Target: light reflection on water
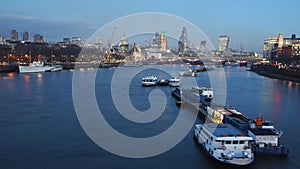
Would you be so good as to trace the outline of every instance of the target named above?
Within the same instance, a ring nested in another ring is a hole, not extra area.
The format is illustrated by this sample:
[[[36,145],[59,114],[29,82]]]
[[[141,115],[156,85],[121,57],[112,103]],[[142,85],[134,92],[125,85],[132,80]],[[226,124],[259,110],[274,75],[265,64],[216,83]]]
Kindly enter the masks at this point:
[[[192,132],[180,144],[170,151],[156,157],[144,159],[129,159],[114,156],[96,146],[85,134],[79,124],[72,103],[72,71],[34,74],[1,74],[0,102],[1,106],[0,113],[0,168],[31,168],[36,169],[43,168],[47,169],[54,168],[188,168],[192,169],[207,168],[236,168],[218,163],[205,154],[193,141]],[[291,154],[288,158],[274,157],[256,157],[253,164],[243,168],[271,168],[278,169],[287,168],[291,169],[300,168],[298,157],[300,150],[298,134],[300,126],[299,120],[300,116],[299,109],[300,98],[299,83],[292,83],[287,81],[277,80],[259,76],[252,72],[248,72],[243,68],[226,68],[227,82],[227,104],[232,105],[249,117],[254,118],[261,112],[265,120],[272,120],[284,133],[282,143],[290,147]],[[209,86],[209,82],[202,79],[207,77],[207,73],[199,73],[197,80],[199,85]],[[168,120],[174,117],[173,113],[178,109],[174,104],[167,107],[172,113],[166,115]],[[100,69],[104,72],[104,77],[110,75],[116,68],[111,69]],[[178,74],[177,65],[168,66],[173,74]],[[106,97],[100,97],[106,104],[105,109],[112,110]],[[110,118],[115,118],[114,125],[118,126],[121,121],[109,113]],[[108,81],[102,81],[101,85],[96,89],[101,90],[103,85],[109,85]],[[81,69],[86,74],[93,69]],[[175,102],[170,93],[167,98]],[[126,131],[135,130],[128,125]],[[160,126],[153,126],[153,130],[158,130]],[[134,93],[146,93],[141,90]],[[143,106],[140,101],[136,106]],[[141,88],[146,91],[152,88]],[[134,95],[138,100],[140,95]],[[169,91],[168,87],[163,90]],[[144,76],[140,74],[136,76]]]

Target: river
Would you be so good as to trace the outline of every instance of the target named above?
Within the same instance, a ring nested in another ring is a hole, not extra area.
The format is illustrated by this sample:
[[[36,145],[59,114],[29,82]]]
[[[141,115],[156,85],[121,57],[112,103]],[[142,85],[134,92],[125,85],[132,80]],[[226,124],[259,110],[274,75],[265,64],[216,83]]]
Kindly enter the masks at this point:
[[[63,71],[52,73],[21,74],[13,73],[0,73],[0,168],[5,169],[25,168],[36,169],[53,169],[86,168],[90,169],[111,168],[185,168],[193,169],[206,168],[241,168],[237,166],[228,166],[214,160],[204,153],[192,139],[192,129],[188,132],[187,136],[177,145],[170,150],[156,156],[145,158],[129,158],[115,155],[101,148],[90,139],[81,126],[74,108],[72,96],[73,71]],[[280,143],[289,147],[290,153],[289,157],[267,156],[257,156],[252,164],[242,168],[268,169],[291,169],[300,168],[300,161],[298,160],[300,149],[298,134],[300,134],[300,125],[299,121],[300,113],[299,107],[300,99],[300,84],[287,81],[278,80],[260,76],[241,67],[225,67],[224,71],[226,78],[226,104],[231,105],[249,117],[254,118],[260,115],[274,123],[276,127],[285,131]],[[111,95],[111,80],[116,69],[111,68],[98,70],[92,69],[80,69],[80,73],[85,74],[96,71],[95,86],[95,97],[103,115],[113,128],[126,135],[133,137],[144,138],[156,135],[167,130],[171,126],[178,115],[179,109],[175,104],[175,100],[171,95],[171,88],[167,86],[141,87],[140,78],[147,74],[158,74],[162,77],[170,78],[169,74],[158,70],[163,66],[156,66],[136,74],[130,82],[129,91],[130,101],[135,108],[141,111],[145,111],[151,107],[148,97],[153,89],[157,89],[165,94],[166,101],[164,113],[156,120],[148,124],[131,122],[118,113]],[[209,84],[207,71],[199,74],[195,79],[199,85],[208,86]],[[165,66],[174,73],[178,70],[178,66]],[[129,73],[136,68],[124,67],[122,71]],[[126,98],[122,95],[118,95],[119,99]],[[190,110],[183,110],[189,113],[195,113]],[[203,122],[198,118],[196,122]],[[101,133],[106,131],[97,131]],[[120,141],[120,145],[124,144]]]

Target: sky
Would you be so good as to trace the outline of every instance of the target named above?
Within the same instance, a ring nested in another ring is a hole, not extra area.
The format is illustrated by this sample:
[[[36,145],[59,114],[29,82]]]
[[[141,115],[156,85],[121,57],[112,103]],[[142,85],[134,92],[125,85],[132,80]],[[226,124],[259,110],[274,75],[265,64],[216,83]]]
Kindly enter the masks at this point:
[[[230,36],[230,48],[237,49],[242,46],[244,51],[256,51],[261,52],[263,48],[263,43],[266,38],[277,35],[282,32],[285,37],[290,37],[293,33],[300,37],[300,24],[299,19],[300,15],[299,11],[300,1],[296,0],[243,0],[184,0],[179,1],[175,0],[118,0],[111,1],[91,0],[75,0],[71,1],[63,0],[10,0],[0,2],[0,34],[10,40],[10,30],[15,29],[20,33],[25,31],[29,31],[32,37],[34,33],[39,33],[45,36],[48,42],[55,42],[62,41],[63,37],[81,36],[82,38],[87,39],[91,36],[99,29],[106,24],[121,17],[132,14],[146,12],[160,12],[178,16],[187,20],[202,30],[217,48],[218,38],[219,34],[226,34]]]

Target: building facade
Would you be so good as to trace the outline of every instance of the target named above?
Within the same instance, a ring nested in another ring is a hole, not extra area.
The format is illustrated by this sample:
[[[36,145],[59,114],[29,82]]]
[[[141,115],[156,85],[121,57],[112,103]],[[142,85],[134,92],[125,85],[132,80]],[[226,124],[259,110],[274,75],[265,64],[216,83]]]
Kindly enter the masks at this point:
[[[29,32],[27,31],[26,30],[23,34],[23,39],[21,40],[25,41],[29,41]]]
[[[35,34],[34,37],[34,42],[37,43],[43,43],[44,41],[44,40],[43,36],[39,34]]]
[[[219,52],[223,52],[228,51],[229,44],[230,38],[228,35],[219,35],[218,42],[218,50]]]
[[[18,41],[18,33],[15,29],[11,31],[11,40],[14,41]]]
[[[178,42],[178,51],[180,56],[182,54],[183,56],[185,52],[186,53],[189,49],[188,43],[188,39],[186,27],[183,27],[181,35]]]
[[[272,63],[277,64],[277,63],[288,64],[292,64],[296,63],[296,64],[300,62],[300,38],[297,38],[295,34],[294,34],[289,38],[284,38],[283,34],[281,33],[276,37],[271,37],[265,40],[264,43],[264,57],[269,59]]]

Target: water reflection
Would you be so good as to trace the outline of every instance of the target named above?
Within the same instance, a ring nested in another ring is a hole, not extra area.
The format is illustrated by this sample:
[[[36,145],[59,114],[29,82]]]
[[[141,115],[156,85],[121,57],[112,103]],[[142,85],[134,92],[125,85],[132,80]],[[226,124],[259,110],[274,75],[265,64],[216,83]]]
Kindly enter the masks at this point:
[[[31,93],[30,90],[31,86],[30,81],[31,76],[29,75],[25,75],[27,74],[23,75],[24,83],[24,91],[23,92],[27,95],[29,95]]]

